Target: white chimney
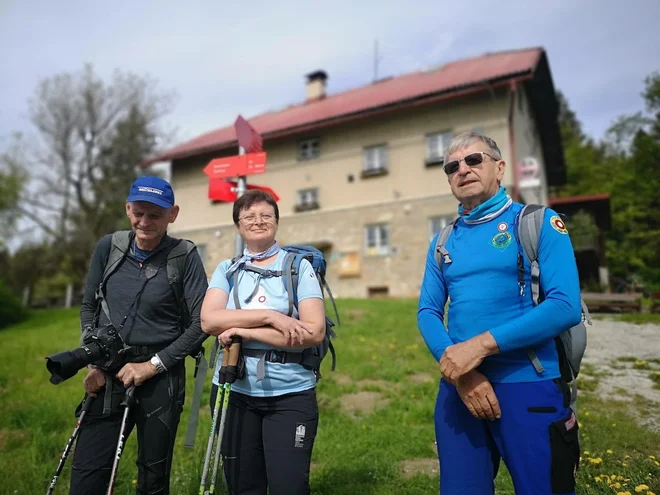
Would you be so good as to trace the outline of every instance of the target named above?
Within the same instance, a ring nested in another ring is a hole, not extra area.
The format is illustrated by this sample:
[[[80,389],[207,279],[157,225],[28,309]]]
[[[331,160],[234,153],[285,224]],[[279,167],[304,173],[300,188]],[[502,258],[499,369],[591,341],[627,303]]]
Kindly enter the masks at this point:
[[[326,95],[326,82],[328,78],[327,73],[321,70],[319,70],[307,75],[306,91],[307,95],[307,101],[312,101],[324,98]]]

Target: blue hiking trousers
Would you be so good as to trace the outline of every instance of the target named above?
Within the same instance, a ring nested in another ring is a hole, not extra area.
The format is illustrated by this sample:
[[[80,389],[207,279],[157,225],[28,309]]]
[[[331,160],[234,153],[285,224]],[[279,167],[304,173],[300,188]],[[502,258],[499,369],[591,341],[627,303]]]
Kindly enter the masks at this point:
[[[441,379],[435,410],[435,425],[440,467],[440,494],[445,495],[490,495],[494,493],[494,481],[501,458],[510,472],[517,495],[575,494],[575,472],[579,463],[578,425],[574,414],[568,406],[568,388],[565,383],[559,379],[524,383],[492,383],[501,411],[501,419],[492,421],[477,419],[471,415],[459,396],[455,387]]]

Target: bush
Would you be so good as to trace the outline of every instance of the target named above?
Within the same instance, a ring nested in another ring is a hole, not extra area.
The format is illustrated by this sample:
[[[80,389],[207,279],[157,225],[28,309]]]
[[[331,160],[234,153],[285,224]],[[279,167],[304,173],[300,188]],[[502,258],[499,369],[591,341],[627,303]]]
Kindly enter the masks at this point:
[[[23,306],[19,298],[13,293],[4,280],[0,277],[0,329],[10,325],[21,321],[27,317],[27,311]]]

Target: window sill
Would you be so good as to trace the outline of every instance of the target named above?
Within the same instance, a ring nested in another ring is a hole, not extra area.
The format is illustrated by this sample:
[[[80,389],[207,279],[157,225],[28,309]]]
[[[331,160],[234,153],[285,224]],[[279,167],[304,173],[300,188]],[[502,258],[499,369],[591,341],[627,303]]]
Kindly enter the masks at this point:
[[[383,176],[388,174],[389,170],[386,168],[378,168],[380,169],[362,170],[361,174],[361,178],[364,179]]]
[[[318,202],[313,202],[315,203],[298,204],[294,206],[294,212],[297,212],[295,213],[310,211],[320,209],[320,206]]]
[[[438,157],[434,158],[427,158],[425,161],[425,167],[429,168],[434,167],[441,167],[444,163],[444,158]]]
[[[386,257],[391,255],[391,251],[389,247],[378,247],[374,248],[367,248],[364,253],[365,257],[371,258],[382,257]]]

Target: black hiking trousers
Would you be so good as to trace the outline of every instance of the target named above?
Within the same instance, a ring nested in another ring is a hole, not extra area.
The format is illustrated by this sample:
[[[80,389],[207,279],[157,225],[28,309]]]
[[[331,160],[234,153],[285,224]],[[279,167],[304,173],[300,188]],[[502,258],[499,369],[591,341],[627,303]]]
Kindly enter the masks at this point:
[[[309,475],[312,451],[317,431],[319,415],[315,389],[310,390],[273,397],[254,397],[232,391],[230,394],[222,445],[224,473],[230,495],[310,495]],[[211,407],[213,412],[218,387],[214,385],[211,394]]]
[[[173,449],[185,395],[185,366],[181,363],[166,372],[158,374],[135,389],[135,401],[127,419],[128,432],[137,427],[138,456],[136,462],[138,469],[136,493],[140,495],[153,494],[168,495]],[[112,393],[112,413],[103,418],[104,389],[100,391],[83,421],[73,458],[70,491],[70,495],[106,494],[120,431],[124,408],[119,406],[124,397],[125,389],[122,383],[113,378]],[[133,469],[120,461],[119,471]]]

